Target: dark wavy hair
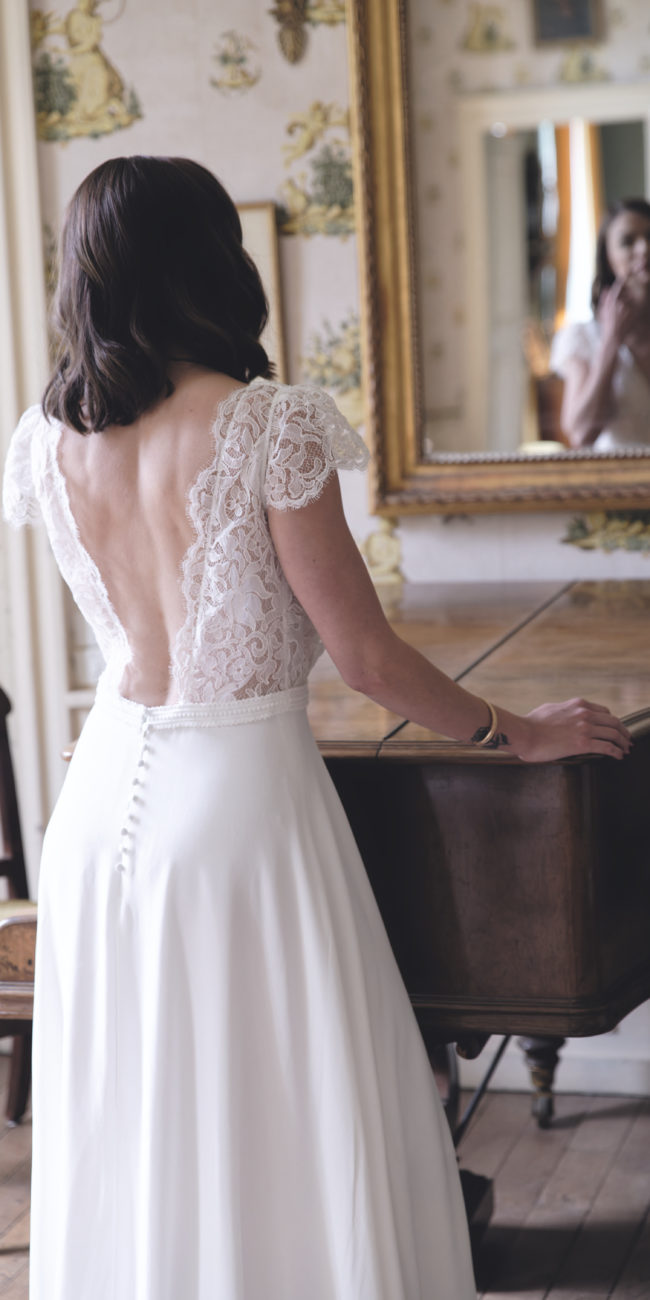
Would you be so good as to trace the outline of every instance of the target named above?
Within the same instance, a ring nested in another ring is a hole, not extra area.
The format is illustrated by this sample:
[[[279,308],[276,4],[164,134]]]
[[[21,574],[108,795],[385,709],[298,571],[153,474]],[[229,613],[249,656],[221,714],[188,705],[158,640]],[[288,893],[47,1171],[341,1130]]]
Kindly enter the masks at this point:
[[[273,377],[273,368],[259,339],[268,317],[268,305],[258,271],[243,247],[241,225],[236,208],[220,182],[200,164],[185,158],[134,156],[107,160],[83,180],[70,202],[62,231],[60,269],[53,313],[58,355],[42,400],[44,413],[83,433],[131,423],[173,389],[168,378],[169,361],[182,358],[247,383],[256,376]]]
[[[650,222],[650,203],[644,198],[622,198],[608,209],[601,223],[597,237],[596,256],[596,268],[595,275],[592,285],[591,297],[592,311],[596,312],[602,293],[613,284],[616,277],[611,267],[607,252],[607,234],[614,219],[623,212],[631,212],[642,216]]]

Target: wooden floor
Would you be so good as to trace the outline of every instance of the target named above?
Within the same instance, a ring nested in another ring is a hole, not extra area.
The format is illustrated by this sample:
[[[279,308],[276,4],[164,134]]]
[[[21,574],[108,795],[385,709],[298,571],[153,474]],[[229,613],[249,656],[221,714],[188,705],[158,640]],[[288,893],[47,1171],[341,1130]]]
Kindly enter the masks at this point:
[[[489,1094],[460,1148],[460,1165],[494,1179],[495,1211],[477,1262],[479,1295],[493,1300],[650,1300],[650,1099],[560,1096],[556,1100],[556,1117],[550,1130],[540,1131],[530,1116],[530,1098],[520,1094]]]
[[[495,1214],[478,1259],[479,1294],[490,1300],[650,1300],[650,1099],[558,1097],[554,1127],[541,1133],[530,1117],[530,1099],[525,1095],[492,1093],[487,1097],[460,1147],[460,1165],[495,1179]],[[31,1138],[29,1115],[18,1128],[0,1127],[0,1297],[4,1300],[28,1300],[29,1181]],[[6,1091],[7,1058],[0,1056],[0,1098]]]
[[[4,1300],[28,1300],[29,1201],[31,1157],[31,1121],[29,1111],[21,1124],[11,1128],[0,1120],[0,1297]],[[3,1115],[8,1079],[9,1057],[0,1054],[0,1115]]]

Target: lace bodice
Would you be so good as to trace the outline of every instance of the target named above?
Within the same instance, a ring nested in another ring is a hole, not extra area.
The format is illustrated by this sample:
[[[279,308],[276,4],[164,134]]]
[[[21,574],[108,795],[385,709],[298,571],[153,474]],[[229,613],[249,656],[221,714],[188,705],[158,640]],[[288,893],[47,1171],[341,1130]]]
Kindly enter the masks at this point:
[[[213,425],[214,455],[196,479],[188,495],[187,510],[195,538],[185,554],[179,578],[186,614],[172,647],[170,673],[181,703],[213,703],[223,700],[252,698],[303,685],[322,648],[315,629],[287,583],[271,540],[266,512],[268,506],[281,510],[300,508],[315,500],[336,468],[364,467],[369,456],[362,441],[323,390],[256,379],[247,389],[234,391],[221,405]],[[3,496],[4,517],[14,526],[44,520],[56,562],[81,611],[92,628],[106,663],[102,689],[117,690],[130,654],[129,642],[112,606],[98,568],[81,542],[56,454],[62,426],[46,420],[39,405],[26,411],[12,439],[5,469]]]

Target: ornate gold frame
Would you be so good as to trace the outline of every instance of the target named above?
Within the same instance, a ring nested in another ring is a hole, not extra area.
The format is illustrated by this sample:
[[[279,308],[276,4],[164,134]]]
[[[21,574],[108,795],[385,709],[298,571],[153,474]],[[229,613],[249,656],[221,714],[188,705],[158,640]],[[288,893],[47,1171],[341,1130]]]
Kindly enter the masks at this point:
[[[547,510],[647,508],[650,501],[650,456],[635,452],[610,456],[578,452],[542,458],[469,454],[424,460],[420,444],[421,410],[416,328],[413,224],[410,179],[410,159],[405,68],[406,0],[349,0],[348,28],[361,293],[361,330],[364,361],[366,434],[373,454],[370,509],[379,514],[486,512]]]

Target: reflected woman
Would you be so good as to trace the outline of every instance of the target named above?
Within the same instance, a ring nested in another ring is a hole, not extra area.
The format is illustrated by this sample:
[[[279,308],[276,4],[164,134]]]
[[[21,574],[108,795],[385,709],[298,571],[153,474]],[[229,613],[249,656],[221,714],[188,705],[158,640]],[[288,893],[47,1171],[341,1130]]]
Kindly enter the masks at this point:
[[[607,211],[599,232],[596,255],[596,272],[592,287],[593,319],[570,325],[555,337],[551,352],[551,369],[565,380],[561,424],[573,448],[611,453],[650,444],[650,203],[640,198],[623,199]]]

